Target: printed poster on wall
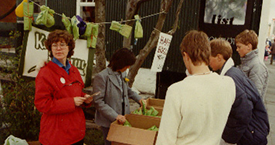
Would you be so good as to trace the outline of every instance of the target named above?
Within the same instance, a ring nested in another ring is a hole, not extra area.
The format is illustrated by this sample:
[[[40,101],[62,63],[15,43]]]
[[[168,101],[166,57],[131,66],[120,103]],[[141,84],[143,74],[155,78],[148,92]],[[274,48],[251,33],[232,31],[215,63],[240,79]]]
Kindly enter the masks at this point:
[[[34,77],[36,77],[38,73],[35,69],[37,65],[42,63],[45,61],[49,61],[50,59],[49,54],[48,56],[48,51],[45,46],[44,43],[49,33],[50,32],[34,27],[31,28],[33,29],[29,32],[26,47],[24,63],[23,72],[23,76]],[[87,47],[87,42],[88,41],[79,39],[75,41],[75,45],[74,54],[71,58],[71,63],[76,67],[77,67],[82,77],[83,81],[84,82],[85,82],[87,73],[86,73],[89,54],[89,50]]]
[[[165,60],[167,55],[172,38],[172,35],[169,35],[165,33],[160,32],[160,33],[157,46],[154,57],[153,62],[151,67],[151,71],[157,72],[161,72],[164,65]]]
[[[241,32],[246,29],[251,29],[253,17],[254,1],[252,0],[225,1],[223,0],[201,0],[201,8],[199,18],[199,30],[203,31],[209,36],[209,40],[220,38],[226,40],[230,43],[233,50],[232,57],[236,65],[240,64],[240,58],[238,52],[236,51],[235,36]]]

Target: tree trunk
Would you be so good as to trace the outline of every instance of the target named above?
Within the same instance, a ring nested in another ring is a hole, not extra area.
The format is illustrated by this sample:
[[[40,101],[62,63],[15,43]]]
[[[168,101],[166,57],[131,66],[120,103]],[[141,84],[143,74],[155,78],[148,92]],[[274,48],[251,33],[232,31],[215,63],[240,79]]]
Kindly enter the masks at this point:
[[[95,70],[92,72],[96,74],[106,68],[106,64],[105,47],[105,24],[100,24],[99,27],[98,32],[98,36],[97,41],[95,55],[96,63]],[[105,7],[106,3],[105,0],[95,0],[95,6],[96,4],[95,11],[95,22],[98,23],[104,22],[106,21],[105,14]]]
[[[160,14],[154,30],[153,30],[147,43],[144,47],[140,52],[134,65],[131,66],[128,74],[129,82],[129,86],[132,87],[134,81],[136,76],[139,69],[150,52],[156,47],[158,41],[160,30],[161,32],[166,18],[166,16],[172,4],[173,0],[162,0],[161,5],[160,12],[166,12]],[[176,14],[176,18],[173,27],[173,29],[169,31],[169,34],[174,34],[177,28],[178,24],[178,17],[180,13],[182,6],[182,4],[184,0],[181,0],[178,6]]]

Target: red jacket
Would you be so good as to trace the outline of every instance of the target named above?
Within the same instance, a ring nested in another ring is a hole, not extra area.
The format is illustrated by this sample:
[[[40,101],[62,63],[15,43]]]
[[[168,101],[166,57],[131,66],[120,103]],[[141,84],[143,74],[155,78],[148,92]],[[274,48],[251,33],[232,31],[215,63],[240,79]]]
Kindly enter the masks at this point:
[[[75,106],[73,97],[86,95],[82,91],[84,84],[77,68],[72,65],[69,71],[69,74],[62,68],[56,64],[50,61],[46,66],[42,67],[37,76],[35,82],[36,80],[35,100],[34,102],[36,107],[39,111],[43,113],[40,124],[40,128],[39,141],[44,145],[67,145],[75,143],[83,139],[85,135],[85,117],[82,108]]]

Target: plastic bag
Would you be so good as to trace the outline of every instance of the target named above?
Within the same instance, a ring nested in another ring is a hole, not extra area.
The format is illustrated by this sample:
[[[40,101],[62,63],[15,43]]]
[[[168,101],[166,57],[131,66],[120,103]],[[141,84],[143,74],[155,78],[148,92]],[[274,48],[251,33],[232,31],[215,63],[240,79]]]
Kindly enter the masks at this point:
[[[27,141],[13,136],[14,135],[10,135],[5,141],[4,145],[28,145]]]

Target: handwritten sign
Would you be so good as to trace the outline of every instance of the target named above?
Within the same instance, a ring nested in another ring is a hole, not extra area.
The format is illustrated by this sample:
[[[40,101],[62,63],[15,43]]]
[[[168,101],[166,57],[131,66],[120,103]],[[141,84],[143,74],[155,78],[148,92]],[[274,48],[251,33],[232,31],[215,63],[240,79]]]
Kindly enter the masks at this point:
[[[32,27],[32,29],[29,33],[26,47],[24,63],[23,72],[23,76],[34,77],[36,77],[38,73],[35,69],[38,64],[43,62],[44,61],[49,61],[50,59],[48,51],[45,46],[44,42],[47,38],[49,32],[35,27]],[[75,45],[74,54],[71,58],[70,60],[72,64],[73,65],[78,68],[84,82],[85,82],[86,77],[87,73],[86,73],[89,54],[89,50],[87,47],[87,42],[88,41],[79,39],[75,41]]]
[[[160,34],[157,46],[154,57],[153,62],[151,67],[151,71],[160,72],[161,72],[167,55],[172,38],[172,36],[164,33],[160,33]]]

